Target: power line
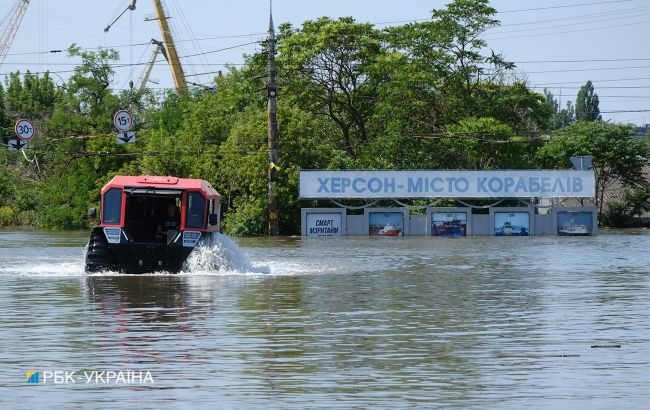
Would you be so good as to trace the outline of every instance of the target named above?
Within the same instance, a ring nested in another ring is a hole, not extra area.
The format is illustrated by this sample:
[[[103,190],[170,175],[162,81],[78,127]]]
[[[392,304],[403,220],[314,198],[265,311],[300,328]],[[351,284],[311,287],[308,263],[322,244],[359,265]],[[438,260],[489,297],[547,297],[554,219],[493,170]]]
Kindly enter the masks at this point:
[[[644,86],[595,86],[594,88],[598,90],[605,89],[643,89],[650,88],[650,86],[646,85],[642,85]],[[583,86],[564,87],[560,86],[560,87],[555,86],[554,89],[573,89],[580,88]],[[549,88],[545,86],[528,86],[528,88],[536,89]],[[581,82],[582,85],[586,82]]]
[[[599,19],[590,21],[580,22],[576,22],[565,24],[553,25],[545,26],[534,28],[528,27],[523,29],[519,29],[502,31],[496,31],[493,33],[498,35],[511,33],[528,32],[532,30],[545,30],[564,27],[571,27],[579,25],[584,25],[604,22],[608,22],[623,19],[628,20],[632,17],[628,16],[623,16],[615,17],[609,16],[604,19]],[[646,16],[650,13],[644,13],[640,14],[634,14],[632,18],[642,17]],[[542,34],[541,32],[536,34]]]
[[[635,0],[611,0],[607,1],[604,1],[574,4],[566,5],[552,6],[533,8],[523,9],[509,10],[501,11],[497,11],[497,14],[505,14],[522,12],[537,11],[555,9],[559,9],[580,7],[585,6],[598,5],[618,3],[625,3],[630,2]]]
[[[634,61],[650,61],[650,58],[613,58],[611,59],[586,59],[564,60],[539,60],[517,61],[513,62],[516,64],[529,64],[552,63],[574,63],[597,62],[611,62]]]
[[[573,69],[553,70],[530,71],[524,72],[514,72],[511,74],[519,74],[523,75],[528,74],[557,73],[573,72],[596,71],[619,70],[632,69],[639,69],[650,68],[650,66],[646,65],[644,66],[634,66],[612,67],[588,68]]]
[[[264,32],[254,32],[250,33],[226,35],[209,36],[198,38],[183,38],[174,40],[178,43],[205,41],[217,39],[243,38],[247,37],[264,35]],[[497,11],[498,14],[551,9],[603,4],[627,2],[635,0],[617,0],[613,1],[597,2],[558,6],[502,11]],[[82,51],[88,51],[112,48],[122,48],[142,46],[148,46],[151,42],[142,42],[138,43],[122,44],[92,47],[83,47],[79,49]],[[67,50],[64,48],[44,51],[10,53],[6,56],[34,55],[56,53],[61,53]],[[427,21],[431,19],[413,19],[411,20],[399,20],[370,23],[370,24],[381,25],[399,23],[403,23]],[[584,15],[559,19],[543,20],[539,23],[546,21],[550,22],[555,21],[559,21],[577,18],[584,18],[591,15]],[[504,27],[527,24],[532,24],[536,22],[528,22],[499,26]],[[639,9],[646,9],[649,7],[642,7],[634,9],[629,9],[628,12]],[[608,14],[625,12],[623,10],[618,10],[608,13]],[[605,14],[608,12],[593,13],[593,16]],[[195,55],[202,55],[198,53]]]
[[[630,78],[612,79],[608,79],[590,80],[594,83],[609,82],[627,81],[650,80],[650,77],[638,77],[634,78]],[[567,84],[584,84],[586,81],[567,81],[565,82],[544,82],[540,83],[536,82],[535,85],[544,85]]]
[[[501,14],[542,10],[566,8],[594,5],[629,2],[635,0],[612,0],[610,1],[595,2],[565,5],[544,7],[501,11],[497,11],[497,14]],[[211,36],[196,38],[176,39],[175,42],[194,42],[218,39],[239,38],[264,35],[264,32],[255,32],[251,33]],[[121,44],[93,47],[83,47],[79,50],[86,51],[111,48],[122,48],[140,46],[148,46],[151,42],[140,42],[142,43]],[[29,55],[35,55],[53,53],[62,53],[67,49],[53,49],[48,51],[9,53],[8,56]],[[584,18],[590,16],[626,12],[626,10],[617,10],[610,12],[603,12],[580,16],[562,18],[562,19],[542,20],[538,22],[553,21],[559,21],[577,18]],[[431,19],[412,19],[410,20],[400,20],[369,23],[378,25],[424,21],[428,21]],[[536,22],[527,22],[500,26],[504,27],[516,25],[531,24]],[[640,9],[646,9],[649,7],[641,7],[633,9],[628,9],[627,12]],[[195,55],[201,55],[200,52]]]
[[[611,28],[626,28],[633,25],[643,24],[647,24],[650,20],[645,20],[643,21],[627,23],[624,25],[619,24],[606,26],[602,26],[590,28],[578,29],[574,30],[558,31],[547,33],[540,33],[524,35],[513,36],[499,37],[486,37],[482,39],[487,40],[493,40],[508,39],[523,38],[554,35],[565,34],[579,32],[599,30]]]
[[[607,62],[644,61],[650,61],[650,58],[614,58],[610,59],[586,59],[564,60],[537,60],[511,61],[516,64],[524,64],[567,63]],[[80,64],[76,63],[46,63],[28,62],[6,62],[2,65],[41,65],[76,66]],[[181,57],[189,57],[213,53],[227,50],[241,47],[246,45],[255,44],[259,44],[256,42],[252,42],[241,45],[237,45],[217,50],[196,54],[187,55]],[[222,65],[227,63],[207,63],[212,64]],[[242,63],[237,63],[236,65],[245,65]],[[609,67],[603,67],[606,69]]]
[[[247,43],[241,44],[220,49],[208,51],[203,53],[180,56],[179,58],[183,58],[190,57],[197,55],[211,54],[215,53],[229,50],[242,47],[253,44],[258,44],[258,42],[249,42]],[[122,64],[117,63],[113,64],[111,63],[105,64],[113,68],[123,68],[127,67],[148,65],[148,62],[142,62],[144,63]],[[72,73],[77,70],[63,70],[34,72],[30,73],[37,75],[49,73],[51,74]],[[214,63],[211,65],[229,65],[229,63]],[[13,73],[0,73],[0,76],[7,76]]]
[[[629,95],[606,95],[598,94],[596,93],[600,99],[607,98],[618,98],[639,99],[650,99],[650,96],[644,95],[639,95],[635,96]],[[577,94],[563,94],[563,97],[577,97]]]
[[[614,0],[610,1],[596,2],[585,3],[566,5],[524,9],[506,10],[501,11],[497,10],[496,14],[506,14],[523,12],[536,11],[555,9],[566,8],[572,8],[584,6],[597,5],[609,4],[616,3],[624,3],[629,2],[635,0]],[[426,19],[416,18],[418,19],[385,21],[381,22],[372,23],[370,24],[381,25],[408,23],[429,21],[432,19]]]
[[[640,110],[623,110],[605,111],[600,111],[600,113],[604,113],[608,114],[615,113],[627,113],[646,112],[650,112],[650,109],[644,109]]]
[[[643,7],[629,8],[613,10],[611,11],[583,14],[573,16],[549,19],[539,20],[532,20],[516,23],[501,24],[498,28],[518,26],[527,26],[540,24],[574,20],[588,19],[598,17],[616,14],[628,14],[637,12],[637,11],[650,9],[647,5]]]
[[[19,65],[23,66],[27,65],[36,66],[69,66],[76,67],[80,66],[80,63],[48,63],[26,62],[13,62],[11,63],[3,63],[3,65]],[[118,68],[122,67],[126,67],[146,65],[150,62],[142,62],[140,57],[140,61],[136,63],[108,63],[105,65]],[[243,63],[215,62],[211,62],[210,65],[216,65],[223,66],[227,65],[242,66],[246,65]],[[154,64],[155,66],[164,65],[168,65],[167,61],[163,59],[164,60],[157,60]],[[192,66],[205,65],[202,63],[183,63],[183,67],[187,65]],[[53,73],[53,70],[48,72]]]
[[[257,41],[253,41],[251,42],[245,43],[220,49],[215,50],[211,51],[203,52],[192,54],[181,56],[178,58],[185,58],[189,57],[200,56],[225,51],[242,47],[249,45],[255,44],[259,44],[259,42]]]
[[[177,42],[204,41],[218,39],[242,38],[262,35],[266,33],[248,33],[250,34],[229,35],[225,35],[206,37],[194,39],[184,39],[174,40],[175,44]],[[117,48],[122,48],[142,46],[148,46],[152,43],[150,42],[145,42],[126,44],[109,45],[105,46],[89,47],[84,47],[80,48],[80,51],[89,51],[106,49]],[[59,49],[55,49],[44,51],[10,53],[6,55],[8,56],[36,55],[45,54],[53,54],[66,52],[67,48],[63,48]]]

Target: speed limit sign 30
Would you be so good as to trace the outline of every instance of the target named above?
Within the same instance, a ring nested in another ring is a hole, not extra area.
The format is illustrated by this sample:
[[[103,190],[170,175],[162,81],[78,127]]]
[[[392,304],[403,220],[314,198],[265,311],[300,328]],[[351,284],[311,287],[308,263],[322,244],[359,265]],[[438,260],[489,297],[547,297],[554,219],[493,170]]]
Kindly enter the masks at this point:
[[[130,112],[126,110],[120,110],[115,114],[114,119],[114,124],[117,130],[121,132],[126,132],[132,129],[133,124],[133,120],[132,116]]]
[[[19,119],[16,123],[15,128],[15,132],[20,139],[24,141],[30,141],[33,137],[35,133],[35,127],[33,123],[29,120],[25,119]]]

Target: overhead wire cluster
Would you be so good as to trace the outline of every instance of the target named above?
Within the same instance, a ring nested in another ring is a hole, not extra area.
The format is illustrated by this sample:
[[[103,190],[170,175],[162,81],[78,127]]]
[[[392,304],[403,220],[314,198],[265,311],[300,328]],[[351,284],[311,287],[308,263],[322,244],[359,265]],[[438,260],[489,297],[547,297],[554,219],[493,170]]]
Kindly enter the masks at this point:
[[[587,1],[556,5],[502,10],[497,12],[498,16],[525,14],[550,10],[557,10],[563,12],[588,9],[594,6],[621,6],[615,9],[549,18],[507,23],[490,31],[486,37],[508,34],[517,34],[512,37],[521,38],[532,30],[541,32],[528,34],[533,35],[553,35],[561,32],[560,28],[598,24],[594,27],[579,28],[575,30],[603,30],[615,25],[603,25],[604,22],[617,21],[624,21],[626,26],[632,24],[640,24],[647,21],[630,20],[650,16],[650,6],[636,0],[608,0],[606,1]],[[187,67],[187,77],[192,77],[199,83],[210,82],[226,63],[209,61],[208,56],[230,50],[259,45],[262,39],[263,32],[199,37],[193,32],[192,25],[185,14],[179,0],[166,0],[168,11],[174,18],[169,19],[176,37],[175,42],[183,60],[183,67]],[[569,66],[561,69],[538,69],[511,71],[510,74],[523,76],[572,72],[585,73],[605,71],[642,70],[649,69],[650,65],[631,63],[637,62],[650,61],[650,58],[640,57],[612,59],[585,59],[565,60],[561,59],[514,61],[519,65],[603,63],[601,66],[573,67]],[[150,42],[134,42],[132,38],[133,28],[131,23],[129,44],[118,44],[101,47],[85,47],[81,50],[96,50],[102,48],[129,48],[130,57],[128,63],[121,62],[109,65],[115,69],[128,69],[132,78],[135,68],[149,64],[142,61]],[[247,42],[205,51],[201,43],[206,41],[237,38],[249,38]],[[530,81],[530,88],[540,90],[546,87],[557,89],[578,89],[583,82],[547,83]],[[20,52],[7,54],[11,56],[45,55],[64,52],[64,49],[53,49],[48,51]],[[645,77],[623,76],[619,79],[605,79],[593,82],[614,82],[633,81],[649,79]],[[598,87],[596,89],[624,89],[628,90],[649,88],[644,85],[639,86],[623,85]],[[375,25],[390,25],[431,20],[426,19],[374,22]],[[600,95],[601,98],[626,99],[641,100],[646,96],[618,95]],[[137,61],[133,60],[133,49],[137,47],[144,47],[143,53]],[[45,63],[39,62],[39,66],[52,67],[70,65],[75,63]],[[48,70],[53,74],[65,74],[75,72],[71,68],[61,70]],[[632,112],[646,112],[643,110],[612,110],[611,113]],[[155,65],[168,64],[163,60],[157,60]],[[23,65],[22,61],[8,64]],[[612,67],[606,66],[612,63],[620,63]],[[46,71],[37,71],[33,74],[42,74]],[[576,84],[575,88],[567,85],[571,83]],[[169,87],[157,87],[157,89],[166,89]],[[229,65],[241,65],[240,62]],[[5,76],[10,73],[0,73]],[[627,62],[631,64],[619,64]]]

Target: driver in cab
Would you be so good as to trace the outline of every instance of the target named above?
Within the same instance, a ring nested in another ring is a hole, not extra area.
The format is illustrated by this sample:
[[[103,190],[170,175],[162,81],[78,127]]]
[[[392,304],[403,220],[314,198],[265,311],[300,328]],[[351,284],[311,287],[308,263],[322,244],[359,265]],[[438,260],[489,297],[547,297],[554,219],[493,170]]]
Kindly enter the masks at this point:
[[[162,239],[164,236],[168,242],[178,231],[180,227],[179,209],[174,201],[166,205],[166,211],[163,218],[158,226],[158,236]]]

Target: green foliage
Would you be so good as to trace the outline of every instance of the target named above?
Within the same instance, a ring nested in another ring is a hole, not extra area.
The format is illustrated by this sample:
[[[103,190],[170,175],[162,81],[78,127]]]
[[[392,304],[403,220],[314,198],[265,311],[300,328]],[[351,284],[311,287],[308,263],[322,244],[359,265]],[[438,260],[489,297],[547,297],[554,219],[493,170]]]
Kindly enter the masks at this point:
[[[601,222],[607,226],[618,228],[622,228],[626,226],[630,221],[631,217],[628,212],[626,204],[622,201],[613,201],[609,203],[607,208],[603,214]]]
[[[597,94],[595,94],[593,85],[591,81],[587,81],[585,85],[581,87],[576,100],[576,111],[575,113],[577,121],[591,121],[602,120],[599,108],[599,98]]]
[[[6,80],[7,90],[4,100],[6,111],[17,117],[44,118],[51,115],[55,106],[57,94],[54,83],[47,72],[42,78],[27,71],[21,79],[20,72],[11,73]]]
[[[70,162],[69,166],[65,171],[61,170],[59,175],[55,178],[51,178],[47,183],[39,185],[39,203],[42,208],[37,215],[36,224],[39,228],[57,230],[80,229],[86,227],[88,206],[97,176],[92,170],[92,165],[90,159],[78,159]]]
[[[572,101],[567,101],[566,108],[561,108],[559,103],[551,92],[544,88],[544,93],[546,97],[547,101],[553,112],[553,115],[550,121],[549,128],[551,130],[555,130],[566,127],[575,123],[575,108],[571,102]]]
[[[508,126],[492,118],[469,118],[447,128],[451,136],[440,141],[447,149],[446,163],[442,168],[461,169],[483,169],[516,168],[512,162],[518,156],[517,144],[512,139],[514,135],[513,130]]]
[[[3,170],[0,174],[0,206],[10,203],[14,195],[15,188],[11,180],[9,175]]]
[[[444,9],[434,10],[432,20],[387,29],[386,41],[392,53],[381,61],[385,81],[380,88],[379,119],[388,128],[403,133],[435,133],[451,124],[455,124],[469,117],[490,117],[510,126],[520,132],[535,132],[546,128],[552,113],[543,96],[533,92],[522,83],[509,81],[509,73],[515,66],[499,54],[488,48],[487,42],[481,38],[482,33],[500,24],[494,17],[496,12],[485,0],[458,0],[451,3]]]
[[[540,166],[544,168],[571,168],[570,157],[589,155],[593,156],[593,166],[596,176],[596,197],[599,208],[599,213],[602,214],[604,202],[603,197],[605,190],[609,188],[617,181],[630,187],[642,186],[645,182],[642,169],[649,154],[647,145],[633,138],[635,131],[635,126],[613,124],[599,121],[595,122],[584,122],[584,121],[563,129],[538,151],[537,158]]]
[[[69,57],[81,57],[81,64],[74,69],[74,73],[68,81],[64,100],[66,107],[76,113],[88,116],[93,120],[95,129],[106,131],[112,129],[112,116],[119,106],[118,99],[111,91],[110,84],[114,72],[110,64],[119,59],[118,51],[111,49],[100,49],[96,51],[83,51],[74,43],[68,50]]]
[[[228,217],[224,222],[224,228],[227,233],[234,236],[258,236],[267,233],[268,217],[268,207],[264,202],[259,199],[241,203]]]
[[[650,212],[650,186],[646,185],[646,186],[632,190],[626,188],[624,195],[624,202],[629,210],[629,214],[633,216],[639,216],[646,212]]]
[[[626,189],[622,200],[610,202],[603,216],[603,221],[606,225],[619,228],[628,226],[632,223],[634,216],[639,216],[646,212],[650,211],[650,186],[634,189],[635,190]]]
[[[300,207],[308,205],[297,198],[300,169],[492,169],[570,167],[569,155],[594,155],[600,193],[616,179],[630,186],[641,186],[640,168],[648,148],[630,139],[631,127],[598,122],[580,123],[564,128],[574,121],[571,104],[562,110],[551,94],[537,94],[513,76],[514,65],[489,47],[482,35],[500,24],[487,0],[452,0],[446,7],[432,11],[432,20],[383,29],[348,17],[311,19],[298,27],[282,24],[278,38],[277,71],[278,77],[279,179],[271,185],[279,207],[281,234],[297,234],[300,229]],[[117,51],[109,49],[86,51],[73,44],[67,52],[80,63],[67,83],[57,88],[49,76],[11,74],[0,91],[0,127],[11,128],[14,120],[23,115],[36,119],[40,131],[26,154],[0,152],[0,223],[30,223],[46,229],[75,229],[87,227],[87,208],[99,205],[99,190],[115,175],[171,175],[209,180],[222,194],[223,226],[229,235],[265,235],[268,229],[267,72],[267,56],[264,51],[245,56],[245,65],[231,68],[215,79],[218,93],[195,90],[180,92],[115,92],[110,88]],[[135,116],[136,143],[116,146],[112,119],[115,111],[127,107]],[[633,196],[624,204],[627,214],[643,208],[641,197]],[[598,107],[593,88],[585,91],[584,106]],[[541,133],[559,128],[557,135],[548,140]]]
[[[15,211],[10,206],[4,205],[5,206],[0,206],[0,227],[13,224],[14,223],[15,215]]]
[[[371,75],[372,67],[383,55],[380,33],[369,24],[361,24],[348,17],[335,20],[324,17],[314,21],[306,21],[300,30],[293,30],[289,27],[285,27],[282,33],[279,62],[286,74],[288,82],[287,90],[301,107],[314,114],[327,116],[337,125],[341,138],[338,146],[352,156],[358,156],[361,149],[373,136],[369,134],[368,123],[374,107],[373,97],[377,94],[377,80]]]
[[[4,109],[0,109],[0,127],[5,128],[9,126],[9,116],[7,112],[6,105],[7,107],[6,100],[6,93],[4,88],[0,83],[0,108],[6,108]]]

